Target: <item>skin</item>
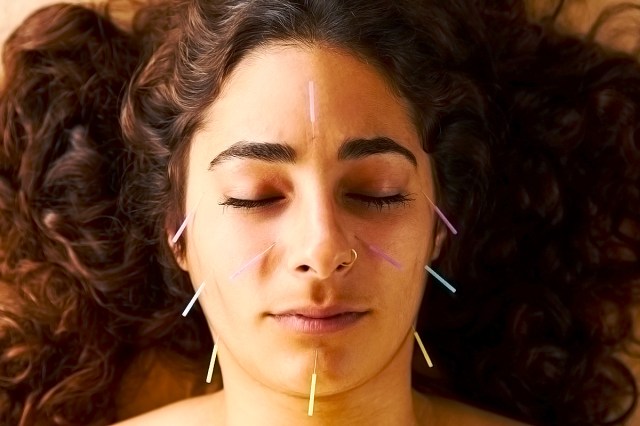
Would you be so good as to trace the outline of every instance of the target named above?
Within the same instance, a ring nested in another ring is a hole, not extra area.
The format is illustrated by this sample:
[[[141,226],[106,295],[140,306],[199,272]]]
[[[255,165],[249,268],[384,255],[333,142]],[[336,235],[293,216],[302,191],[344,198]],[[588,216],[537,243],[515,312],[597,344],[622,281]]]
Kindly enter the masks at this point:
[[[410,332],[424,289],[424,268],[432,255],[434,218],[421,190],[433,197],[430,167],[403,103],[394,96],[376,72],[352,57],[337,51],[276,46],[254,53],[239,66],[212,107],[205,128],[194,139],[189,160],[187,207],[199,204],[182,264],[194,283],[201,283],[209,273],[203,265],[212,266],[212,278],[201,297],[214,336],[219,338],[219,361],[223,373],[228,424],[249,424],[269,418],[280,423],[289,416],[296,425],[307,410],[310,381],[317,350],[317,408],[314,419],[317,423],[338,416],[350,423],[369,415],[406,419],[413,417],[409,373],[413,343]],[[292,310],[328,308],[363,314],[353,325],[337,332],[313,334],[289,330],[271,315]],[[295,162],[269,162],[252,159],[229,159],[210,167],[209,162],[239,141],[288,144],[295,152]],[[337,160],[339,149],[348,139],[388,137],[412,153],[417,164],[396,153],[375,154],[361,159]],[[274,202],[251,210],[218,205],[228,197],[253,200],[268,199]],[[385,197],[406,194],[407,201],[377,208],[361,197]],[[374,244],[404,266],[401,271],[374,254],[365,243]],[[229,277],[275,242],[274,246],[254,265],[232,281]],[[312,130],[309,80],[314,82],[315,126]],[[364,412],[365,400],[379,400],[376,413]],[[353,266],[345,268],[339,265],[352,259],[351,248],[360,254]],[[248,398],[262,409],[243,410]]]
[[[185,375],[170,368],[164,368],[164,362],[157,362],[161,365],[160,372],[155,370],[146,379],[140,380],[138,376],[139,369],[135,368],[124,378],[135,383],[138,390],[133,398],[130,392],[121,392],[122,406],[119,411],[119,418],[125,418],[146,411],[151,407],[163,406],[168,401],[183,398],[188,392],[182,390],[183,386],[172,386],[160,391],[157,385],[158,373],[178,383],[185,380]],[[587,2],[582,0],[566,2],[572,10],[561,15],[561,30],[571,33],[584,33],[584,29],[590,25],[597,14],[603,7],[611,4],[620,3],[616,0],[591,0]],[[9,33],[14,30],[28,14],[40,7],[59,2],[57,0],[27,0],[19,2],[6,2],[0,5],[0,14],[3,18],[0,24],[0,43],[4,43]],[[537,19],[550,11],[555,2],[544,0],[532,0],[527,2],[532,19]],[[162,423],[161,418],[171,419],[169,412],[176,411],[175,404],[168,409],[156,410],[152,417],[160,415],[157,420]],[[631,50],[626,44],[622,45],[605,37],[598,37],[598,41],[626,51]],[[633,368],[637,378],[640,376],[637,360],[625,358],[625,362]],[[10,292],[4,283],[0,283],[1,300],[5,300],[10,297]],[[626,1],[640,6],[640,0]],[[184,417],[180,418],[180,424],[184,424]],[[67,2],[80,3],[75,0],[67,0]],[[193,386],[189,378],[187,386]],[[636,413],[633,422],[640,416]],[[2,70],[0,65],[0,79],[2,76]],[[635,37],[633,42],[630,46],[635,46]],[[199,401],[199,399],[193,399],[188,401]],[[180,403],[176,407],[183,407]],[[170,422],[166,424],[177,424]]]
[[[170,381],[178,383],[185,380],[185,374],[177,374],[173,369],[165,367],[163,362],[157,362],[160,367],[141,380],[139,376],[139,368],[134,368],[125,377],[125,381],[135,382],[136,393],[121,391],[120,399],[119,418],[124,418],[147,411],[151,407],[156,407],[164,405],[169,401],[183,398],[188,392],[181,389],[192,386],[191,380],[181,386],[171,386],[159,391],[157,384],[158,374]],[[607,6],[619,3],[619,0],[575,0],[566,2],[567,6],[561,15],[559,29],[564,32],[579,34],[583,34],[592,23],[599,12]],[[26,0],[19,2],[5,2],[0,5],[0,14],[3,18],[0,23],[0,44],[4,44],[7,37],[24,19],[27,15],[42,7],[59,2],[59,0]],[[551,12],[557,2],[549,0],[529,0],[527,4],[529,13],[532,19],[537,19]],[[620,42],[609,37],[606,31],[597,38],[599,42],[629,52],[635,45],[636,36],[629,40],[625,38]],[[636,377],[640,377],[638,362],[635,358],[624,357],[625,363],[633,369]],[[0,283],[1,300],[8,300],[10,292],[4,283]],[[636,22],[630,14],[624,14],[623,18],[629,17],[629,26]],[[640,421],[640,412],[635,414],[634,418],[631,422]],[[626,3],[640,4],[640,0],[627,0]],[[79,0],[66,0],[72,3],[86,3]],[[2,68],[0,64],[0,80],[2,77]],[[640,323],[640,313],[637,316]],[[146,357],[147,353],[140,356]],[[619,19],[614,20],[617,24]]]
[[[245,425],[250,424],[349,424],[442,424],[467,419],[482,424],[512,424],[508,420],[453,402],[416,394],[411,388],[412,328],[426,283],[424,265],[436,257],[445,232],[434,233],[437,218],[422,191],[435,201],[430,162],[422,148],[407,108],[376,70],[343,51],[322,46],[307,47],[271,45],[247,56],[227,81],[219,98],[213,103],[204,126],[193,140],[189,156],[186,210],[196,212],[186,232],[187,250],[179,262],[190,275],[196,289],[203,280],[207,283],[199,299],[218,345],[218,361],[224,381],[224,389],[212,395],[191,399],[141,417],[132,422],[163,424],[185,419],[185,412],[191,424]],[[338,329],[314,331],[287,327],[278,313],[328,308],[359,313],[356,320]],[[286,144],[295,154],[295,161],[268,161],[224,156],[239,141]],[[393,140],[406,155],[393,151],[346,159],[337,158],[346,140],[365,139],[370,148],[376,136]],[[314,416],[307,417],[311,374],[315,369],[318,376]],[[388,197],[403,194],[406,200],[377,207],[369,197]],[[228,199],[263,200],[258,208],[239,208]],[[400,264],[400,269],[374,252],[371,243]],[[260,254],[256,261],[243,271],[243,265]],[[316,88],[312,97],[308,86],[311,80]],[[354,263],[351,248],[359,254]]]

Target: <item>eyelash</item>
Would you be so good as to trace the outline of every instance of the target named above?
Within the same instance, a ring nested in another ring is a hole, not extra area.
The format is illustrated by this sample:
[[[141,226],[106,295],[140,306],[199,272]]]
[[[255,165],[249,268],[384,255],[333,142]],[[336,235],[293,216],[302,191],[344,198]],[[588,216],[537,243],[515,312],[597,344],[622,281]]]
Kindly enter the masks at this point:
[[[359,194],[348,194],[348,197],[355,201],[365,204],[367,208],[376,208],[379,212],[385,207],[403,206],[414,200],[409,194],[396,194],[391,196],[379,197],[368,196]],[[223,201],[218,204],[222,206],[249,210],[268,206],[275,203],[281,199],[276,197],[258,200],[239,199],[237,198],[228,197]]]
[[[382,197],[375,197],[358,194],[347,194],[351,199],[365,204],[367,208],[376,208],[379,212],[385,207],[389,208],[396,206],[406,206],[410,202],[414,200],[409,194],[398,194]]]
[[[225,201],[218,203],[222,206],[248,210],[267,206],[274,203],[280,199],[278,198],[272,198],[257,200],[237,199],[239,198],[226,197]]]

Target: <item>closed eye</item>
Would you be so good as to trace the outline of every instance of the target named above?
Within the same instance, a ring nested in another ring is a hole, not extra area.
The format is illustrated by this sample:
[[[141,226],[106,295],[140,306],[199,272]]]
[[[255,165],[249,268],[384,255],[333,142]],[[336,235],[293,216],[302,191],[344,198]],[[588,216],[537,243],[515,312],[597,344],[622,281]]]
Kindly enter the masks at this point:
[[[389,208],[399,206],[405,207],[410,202],[414,200],[409,194],[397,194],[389,196],[379,197],[364,195],[362,194],[350,193],[345,196],[351,199],[359,202],[370,208],[376,208],[379,212],[385,207]]]
[[[274,197],[263,199],[256,200],[248,199],[242,199],[230,197],[226,197],[225,201],[218,203],[222,206],[248,210],[266,207],[280,201],[283,197]]]
[[[366,208],[374,208],[380,211],[385,207],[389,208],[399,206],[405,207],[410,202],[414,200],[409,194],[397,194],[389,196],[378,197],[354,193],[349,193],[345,196],[353,201],[363,204]],[[243,199],[231,197],[227,197],[224,201],[218,204],[222,206],[249,210],[267,207],[281,201],[284,197],[273,197],[262,199]]]

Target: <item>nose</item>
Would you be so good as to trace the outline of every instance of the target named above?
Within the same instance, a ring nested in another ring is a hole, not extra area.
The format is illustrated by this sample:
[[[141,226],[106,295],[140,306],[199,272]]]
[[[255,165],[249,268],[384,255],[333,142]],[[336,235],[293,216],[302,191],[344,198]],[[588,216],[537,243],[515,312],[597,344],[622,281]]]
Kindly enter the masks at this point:
[[[287,267],[294,274],[320,280],[324,280],[335,274],[343,274],[350,270],[357,258],[357,253],[349,242],[348,231],[345,227],[345,217],[338,212],[334,202],[330,198],[310,200],[308,196],[305,201],[301,200],[297,209],[292,214],[292,220],[288,231],[289,237],[287,247],[288,256]]]

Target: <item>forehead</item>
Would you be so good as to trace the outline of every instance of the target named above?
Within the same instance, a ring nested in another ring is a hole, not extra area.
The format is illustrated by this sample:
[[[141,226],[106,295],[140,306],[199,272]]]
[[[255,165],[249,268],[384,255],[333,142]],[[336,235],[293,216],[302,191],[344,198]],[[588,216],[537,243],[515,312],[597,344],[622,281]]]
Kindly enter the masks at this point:
[[[293,132],[307,129],[311,120],[309,99],[313,98],[317,126],[326,133],[325,137],[332,138],[388,134],[390,129],[401,134],[396,136],[406,139],[408,134],[416,134],[405,102],[399,98],[376,68],[364,62],[359,58],[340,49],[319,45],[270,45],[255,50],[242,60],[226,81],[219,96],[210,109],[209,123],[225,136],[235,140],[249,137],[288,140]],[[313,82],[313,96],[309,92],[309,81]]]

